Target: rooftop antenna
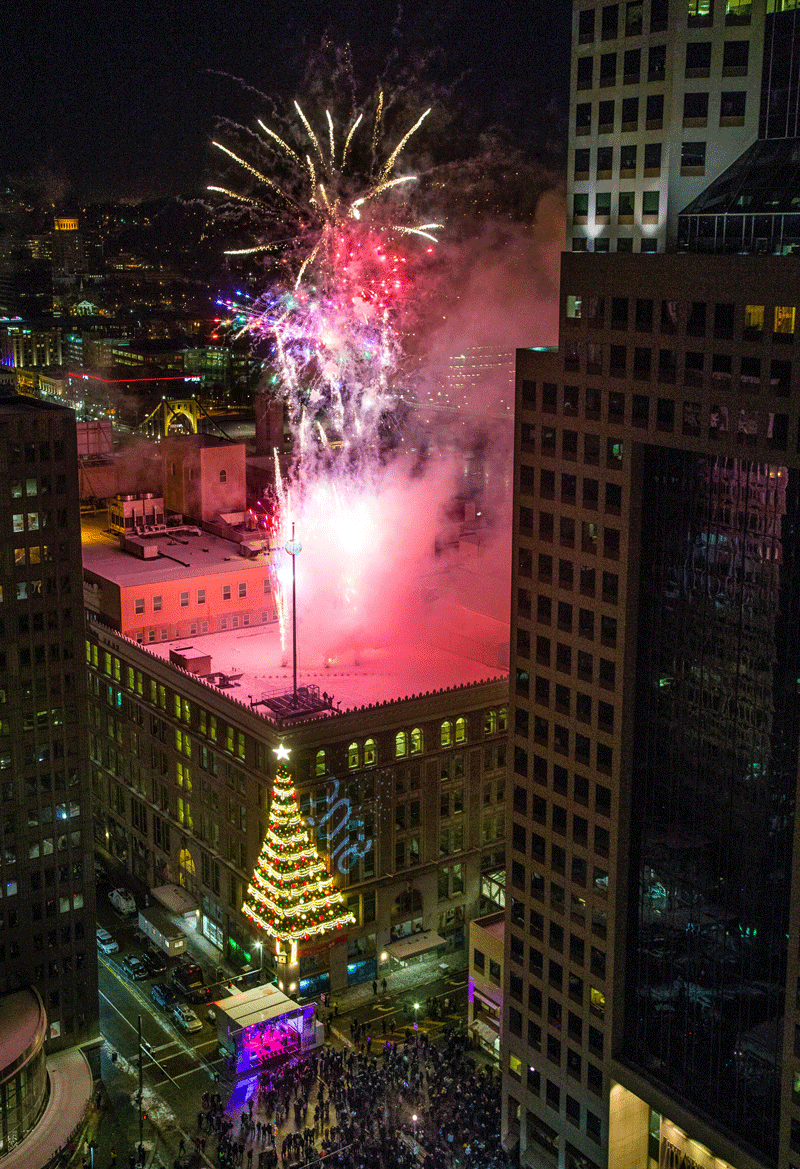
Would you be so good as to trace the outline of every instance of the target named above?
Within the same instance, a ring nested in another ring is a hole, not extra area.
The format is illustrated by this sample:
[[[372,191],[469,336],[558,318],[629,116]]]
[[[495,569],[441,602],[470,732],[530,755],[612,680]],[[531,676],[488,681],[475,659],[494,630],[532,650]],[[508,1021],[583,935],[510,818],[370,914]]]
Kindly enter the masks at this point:
[[[297,633],[296,610],[296,558],[302,549],[300,541],[295,539],[295,523],[292,521],[292,533],[291,538],[285,546],[285,550],[292,558],[292,631],[293,653],[293,699],[295,707],[297,703]]]

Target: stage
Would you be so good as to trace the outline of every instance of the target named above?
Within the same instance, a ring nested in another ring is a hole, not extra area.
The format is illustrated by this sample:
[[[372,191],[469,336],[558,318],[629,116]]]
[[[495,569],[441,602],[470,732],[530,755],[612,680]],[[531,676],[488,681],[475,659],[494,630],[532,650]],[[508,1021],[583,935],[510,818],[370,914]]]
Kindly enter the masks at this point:
[[[236,1076],[246,1075],[259,1068],[265,1068],[298,1054],[310,1052],[324,1043],[324,1031],[322,1023],[317,1020],[315,1004],[300,1006],[273,985],[256,987],[214,1003],[219,1047],[228,1055]]]

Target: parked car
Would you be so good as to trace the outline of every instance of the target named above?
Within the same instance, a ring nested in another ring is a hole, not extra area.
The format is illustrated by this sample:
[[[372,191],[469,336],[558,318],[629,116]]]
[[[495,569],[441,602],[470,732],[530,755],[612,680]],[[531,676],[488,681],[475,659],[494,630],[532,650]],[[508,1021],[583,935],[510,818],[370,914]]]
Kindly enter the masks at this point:
[[[155,983],[151,990],[151,997],[158,1006],[166,1010],[171,1011],[179,1004],[176,996],[169,986],[164,983]]]
[[[168,964],[166,955],[159,951],[151,949],[149,949],[143,954],[142,958],[151,976],[156,976],[161,975],[167,970]]]
[[[121,967],[124,974],[129,978],[135,981],[139,981],[148,977],[147,969],[141,959],[135,955],[128,955],[122,960]]]
[[[196,1032],[202,1030],[202,1022],[191,1008],[178,1004],[173,1008],[173,1016],[176,1023],[183,1029],[189,1032]]]
[[[117,887],[108,894],[110,902],[115,909],[122,914],[129,915],[136,913],[136,903],[134,897],[129,891],[122,887]]]
[[[101,927],[97,927],[96,932],[97,945],[99,950],[106,954],[116,953],[119,949],[118,943],[108,931]]]
[[[203,987],[203,975],[201,967],[197,964],[181,963],[172,969],[172,984],[178,991],[188,997]]]
[[[189,1002],[195,1005],[206,1005],[211,1001],[213,996],[211,988],[201,986],[194,988],[190,991],[185,996]]]

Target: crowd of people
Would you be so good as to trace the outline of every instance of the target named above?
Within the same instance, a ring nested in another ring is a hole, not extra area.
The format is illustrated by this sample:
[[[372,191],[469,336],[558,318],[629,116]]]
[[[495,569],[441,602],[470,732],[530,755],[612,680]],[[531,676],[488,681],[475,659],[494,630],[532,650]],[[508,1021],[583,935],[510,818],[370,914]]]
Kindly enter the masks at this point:
[[[196,1152],[213,1153],[221,1169],[396,1169],[446,1169],[457,1166],[467,1169],[505,1169],[510,1163],[501,1149],[499,1134],[500,1099],[499,1078],[489,1069],[478,1070],[469,1055],[465,1036],[446,1028],[442,1045],[433,1046],[424,1032],[406,1030],[405,1040],[377,1043],[357,1023],[353,1029],[354,1048],[348,1052],[328,1047],[257,1076],[244,1106],[233,1112],[217,1093],[205,1093],[197,1121]]]

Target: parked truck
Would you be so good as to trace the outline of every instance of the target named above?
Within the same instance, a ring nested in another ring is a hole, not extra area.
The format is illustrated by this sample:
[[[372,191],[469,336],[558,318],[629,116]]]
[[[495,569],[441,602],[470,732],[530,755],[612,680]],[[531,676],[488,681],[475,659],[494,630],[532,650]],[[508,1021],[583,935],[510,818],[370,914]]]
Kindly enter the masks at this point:
[[[157,908],[149,908],[139,911],[138,919],[139,929],[169,956],[177,956],[185,952],[187,947],[187,938],[185,933],[173,923],[166,913]]]

